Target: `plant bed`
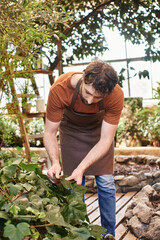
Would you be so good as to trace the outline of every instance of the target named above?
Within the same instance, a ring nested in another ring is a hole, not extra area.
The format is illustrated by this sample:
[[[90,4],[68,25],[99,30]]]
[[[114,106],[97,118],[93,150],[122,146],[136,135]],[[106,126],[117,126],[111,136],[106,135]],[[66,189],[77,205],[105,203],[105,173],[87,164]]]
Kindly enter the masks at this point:
[[[60,240],[58,239],[68,240],[72,239],[81,240],[94,240],[94,239],[98,240],[102,239],[102,235],[107,230],[99,226],[90,224],[86,209],[86,205],[83,201],[83,195],[87,189],[83,186],[79,186],[74,182],[70,182],[65,180],[66,175],[62,177],[57,184],[51,183],[46,175],[42,174],[41,170],[37,164],[27,164],[25,159],[18,159],[7,166],[2,167],[0,171],[0,192],[1,190],[0,199],[0,239],[21,240],[26,239],[24,240],[33,239],[38,240],[42,239],[47,240],[53,239]]]

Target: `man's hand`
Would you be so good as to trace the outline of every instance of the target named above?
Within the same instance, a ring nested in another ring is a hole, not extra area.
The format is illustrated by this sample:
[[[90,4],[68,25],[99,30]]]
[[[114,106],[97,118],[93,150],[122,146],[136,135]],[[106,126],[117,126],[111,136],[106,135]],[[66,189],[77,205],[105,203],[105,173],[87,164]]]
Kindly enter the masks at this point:
[[[65,178],[65,180],[70,181],[71,180],[75,180],[79,186],[80,185],[82,184],[83,171],[79,170],[77,169],[79,168],[76,168],[69,177]]]
[[[53,173],[58,180],[60,178],[61,168],[60,164],[58,163],[54,163],[56,164],[53,164],[51,168],[48,170],[47,175],[51,180],[53,177]]]

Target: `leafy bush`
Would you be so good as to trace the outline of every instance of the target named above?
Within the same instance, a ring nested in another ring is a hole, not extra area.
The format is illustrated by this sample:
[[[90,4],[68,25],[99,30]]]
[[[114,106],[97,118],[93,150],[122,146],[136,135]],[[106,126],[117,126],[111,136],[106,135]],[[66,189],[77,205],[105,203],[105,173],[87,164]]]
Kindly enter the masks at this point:
[[[19,159],[11,164],[0,169],[0,192],[1,190],[0,199],[0,238],[3,239],[17,240],[30,239],[39,240],[37,239],[50,240],[54,239],[72,240],[70,239],[82,240],[93,239],[100,240],[102,235],[107,230],[97,225],[91,225],[88,218],[85,204],[82,199],[85,192],[86,188],[82,186],[78,186],[75,182],[70,182],[65,180],[66,175],[62,177],[57,184],[51,183],[46,175],[43,175],[41,170],[37,164],[27,164],[23,161]]]
[[[126,145],[126,146],[130,146],[132,143],[135,146],[139,145],[143,136],[143,129],[140,129],[138,125],[138,119],[136,115],[136,113],[142,109],[142,98],[126,98],[124,104],[124,109],[123,107],[122,113],[118,127],[116,134],[116,139],[117,143],[121,144],[122,140],[125,139]]]
[[[5,117],[4,115],[0,115],[0,150],[2,146],[3,147],[15,147],[17,146],[22,147],[22,141],[20,132],[19,127],[18,120],[17,122],[16,116],[14,119],[9,117]],[[34,119],[34,118],[28,122],[28,119],[25,126],[28,133],[29,134],[40,134],[44,132],[44,120],[42,119]],[[30,146],[33,147],[44,147],[42,139],[31,139],[30,142]]]
[[[15,118],[14,120],[10,118],[6,117],[2,115],[0,115],[0,150],[2,146],[3,147],[7,147],[18,146],[22,146],[22,142],[20,134],[17,120]]]

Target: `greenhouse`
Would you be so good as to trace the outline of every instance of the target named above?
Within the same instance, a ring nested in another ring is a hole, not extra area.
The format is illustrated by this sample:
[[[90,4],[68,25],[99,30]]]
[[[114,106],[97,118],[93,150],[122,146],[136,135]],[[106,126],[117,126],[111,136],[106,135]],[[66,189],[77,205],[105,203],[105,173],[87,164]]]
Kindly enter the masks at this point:
[[[7,240],[51,240],[72,240],[100,240],[104,239],[129,240],[160,240],[160,235],[160,66],[160,38],[159,34],[160,22],[160,3],[156,0],[138,0],[120,1],[112,0],[75,1],[49,0],[1,0],[0,5],[0,182],[1,187],[0,200],[0,239]]]

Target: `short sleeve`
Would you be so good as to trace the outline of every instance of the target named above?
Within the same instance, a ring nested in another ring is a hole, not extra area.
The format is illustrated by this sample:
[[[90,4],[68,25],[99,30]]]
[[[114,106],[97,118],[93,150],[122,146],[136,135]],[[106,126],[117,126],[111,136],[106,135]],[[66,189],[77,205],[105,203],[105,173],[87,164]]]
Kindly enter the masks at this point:
[[[58,91],[56,91],[56,88],[53,88],[51,87],[48,98],[47,106],[46,111],[46,115],[47,119],[53,122],[57,122],[61,121],[63,113],[63,107],[58,94]]]
[[[106,101],[107,101],[107,106],[105,110],[104,121],[105,121],[110,124],[117,125],[119,122],[121,114],[124,104],[124,95],[122,89],[121,89],[118,84],[117,86],[112,93],[111,93]]]

